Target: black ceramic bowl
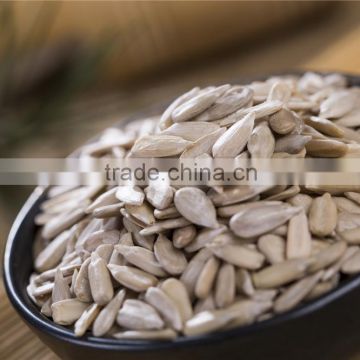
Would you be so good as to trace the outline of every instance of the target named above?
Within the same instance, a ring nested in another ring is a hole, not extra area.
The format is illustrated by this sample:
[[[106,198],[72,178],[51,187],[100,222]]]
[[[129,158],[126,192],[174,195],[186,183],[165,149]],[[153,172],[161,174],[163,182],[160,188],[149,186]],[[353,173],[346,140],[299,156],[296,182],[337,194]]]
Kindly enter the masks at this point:
[[[100,359],[145,360],[154,359],[158,360],[203,359],[290,359],[343,359],[360,350],[360,275],[344,281],[334,290],[318,299],[279,316],[253,325],[208,335],[188,338],[180,338],[171,342],[130,341],[96,338],[88,335],[77,339],[70,330],[57,325],[41,314],[26,293],[26,287],[32,268],[32,244],[35,230],[34,217],[39,211],[39,205],[45,196],[44,189],[38,187],[25,204],[15,221],[10,233],[6,248],[4,262],[4,277],[6,289],[12,304],[27,324],[40,338],[48,346],[63,359]],[[348,76],[350,83],[360,86],[360,77]]]

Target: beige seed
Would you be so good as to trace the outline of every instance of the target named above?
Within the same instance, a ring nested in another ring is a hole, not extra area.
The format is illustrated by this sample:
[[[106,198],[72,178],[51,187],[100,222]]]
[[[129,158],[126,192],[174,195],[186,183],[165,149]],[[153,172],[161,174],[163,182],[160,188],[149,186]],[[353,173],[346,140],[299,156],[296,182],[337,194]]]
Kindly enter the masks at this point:
[[[39,207],[46,212],[52,208],[60,204],[66,203],[73,200],[74,198],[79,199],[83,199],[87,198],[92,197],[92,190],[89,194],[89,188],[87,187],[58,187],[55,186],[50,188],[47,194],[49,198],[44,200],[44,202]],[[59,193],[51,196],[52,191],[59,191]]]
[[[84,211],[81,207],[73,210],[64,214],[61,214],[53,218],[43,227],[42,232],[42,237],[45,239],[50,239],[55,237],[62,233],[64,230],[68,229],[76,223],[80,221],[80,220],[84,215]]]
[[[277,140],[276,143],[274,152],[283,152],[291,154],[296,154],[303,150],[305,148],[306,144],[310,142],[312,138],[310,137],[312,136],[306,136],[294,134],[290,134],[282,137]]]
[[[120,210],[124,207],[124,203],[121,202],[116,204],[100,207],[96,208],[92,213],[95,218],[99,218],[101,219],[106,218],[110,218],[116,216],[120,213]]]
[[[157,209],[161,209],[159,210],[165,209],[169,207],[173,200],[174,192],[173,188],[165,184],[157,182],[152,182],[149,186],[145,188],[146,199],[148,200],[150,204],[154,206]]]
[[[276,205],[256,207],[241,211],[233,216],[230,221],[230,227],[235,234],[244,238],[249,238],[261,235],[287,222],[292,217],[300,212],[301,208],[284,205]]]
[[[196,121],[211,121],[222,118],[232,113],[233,113],[247,104],[251,101],[253,95],[253,91],[247,87],[233,86],[225,94],[215,101],[215,103],[202,113],[196,117]]]
[[[247,270],[239,268],[236,272],[235,278],[236,290],[242,294],[244,294],[247,296],[253,296],[255,292],[252,282],[251,276]]]
[[[161,288],[165,293],[175,304],[179,310],[182,321],[185,322],[193,316],[193,311],[191,303],[188,292],[187,292],[186,288],[182,282],[175,278],[169,278],[161,284]]]
[[[282,81],[276,81],[272,86],[269,92],[267,99],[269,101],[279,100],[285,102],[289,101],[290,100],[292,91],[290,87],[286,82]]]
[[[306,150],[304,147],[301,151],[295,154],[291,154],[284,152],[276,152],[274,153],[272,158],[277,159],[289,158],[289,159],[293,158],[296,159],[301,158],[305,158],[306,154]]]
[[[81,316],[76,322],[74,326],[74,330],[75,336],[80,337],[84,335],[86,331],[91,325],[97,316],[100,310],[100,306],[97,304],[92,304],[85,310]]]
[[[241,204],[230,205],[217,208],[217,212],[218,216],[227,218],[230,217],[243,210],[260,206],[267,205],[278,205],[282,203],[278,201],[255,201],[253,202],[249,202]]]
[[[327,136],[326,136],[320,132],[316,130],[312,127],[308,125],[304,125],[304,130],[300,133],[305,136],[311,136],[313,140],[314,139],[327,139]]]
[[[344,134],[344,136],[339,140],[343,140],[345,142],[350,143],[348,144],[349,148],[352,144],[355,148],[354,150],[355,154],[357,152],[356,149],[358,149],[358,144],[360,141],[360,133],[357,131],[346,127],[341,125],[337,125],[343,130]]]
[[[180,249],[185,247],[191,243],[195,238],[196,234],[197,236],[197,231],[194,225],[189,225],[184,227],[180,228],[174,230],[172,239],[175,247]]]
[[[269,289],[278,287],[286,284],[290,282],[298,279],[304,276],[307,269],[309,265],[309,260],[303,259],[291,259],[293,260],[288,260],[281,263],[278,263],[265,268],[253,274],[252,276],[254,285],[256,288],[260,288]]]
[[[203,136],[196,141],[192,144],[188,146],[186,150],[181,154],[180,158],[196,158],[202,155],[203,154],[211,154],[211,151],[215,143],[219,138],[221,136],[225,133],[226,129],[225,128],[221,128],[209,134]]]
[[[231,321],[229,325],[230,328],[246,325],[253,323],[260,315],[268,311],[272,308],[272,301],[262,301],[246,300],[242,300],[236,302],[227,309],[221,311],[231,317]]]
[[[177,211],[176,207],[173,206],[166,209],[161,210],[155,209],[154,211],[154,215],[156,219],[163,220],[168,219],[177,218],[181,216],[179,212]]]
[[[185,249],[188,252],[194,252],[205,247],[205,246],[211,242],[218,236],[226,231],[226,226],[220,226],[219,228],[215,229],[203,229],[197,234],[195,238]]]
[[[116,194],[116,198],[126,204],[135,205],[139,206],[143,204],[145,194],[143,192],[140,187],[134,186],[119,186],[117,189]]]
[[[338,215],[338,223],[337,221],[336,229],[337,233],[342,233],[345,231],[360,227],[360,214],[356,214],[345,212],[340,212]]]
[[[311,232],[316,236],[323,237],[331,234],[335,228],[337,223],[337,210],[336,205],[332,199],[331,195],[329,193],[325,193],[323,196],[315,198],[312,203],[309,213],[309,224]]]
[[[91,256],[91,261],[88,267],[88,274],[90,286],[92,297],[95,303],[102,306],[107,304],[113,297],[114,293],[110,275],[106,263],[100,256],[93,252]]]
[[[144,235],[143,235],[139,232],[142,231],[141,227],[133,223],[127,219],[123,217],[123,222],[124,226],[128,232],[132,233],[133,237],[134,243],[145,248],[152,251],[155,238],[153,235],[148,236]]]
[[[215,303],[214,298],[212,292],[208,297],[204,299],[200,299],[195,303],[194,308],[194,315],[195,315],[204,311],[210,311],[215,310]]]
[[[222,193],[218,193],[214,191],[209,191],[208,196],[211,200],[215,206],[222,206],[229,205],[248,200],[264,192],[269,189],[269,186],[255,186],[242,185],[238,186],[232,186],[226,187]]]
[[[319,282],[310,292],[306,297],[305,300],[312,300],[317,298],[327,293],[333,289],[337,286],[339,281],[339,277],[337,273],[332,279],[328,281]]]
[[[94,232],[101,230],[103,230],[103,224],[104,224],[102,219],[92,219],[92,220],[88,222],[84,228],[82,228],[77,240],[75,247],[75,250],[78,251],[82,250],[83,248],[84,243],[86,242],[88,237]]]
[[[342,138],[345,134],[344,130],[335,124],[335,123],[324,118],[312,116],[311,117],[306,119],[306,123],[310,126],[324,134],[329,136],[332,137],[337,137]]]
[[[124,286],[136,292],[140,292],[144,291],[148,288],[157,284],[157,279],[152,275],[139,269],[133,267],[127,266],[122,266],[110,264],[109,263],[108,267],[114,279]]]
[[[150,226],[146,227],[138,232],[142,236],[147,236],[156,234],[169,230],[190,225],[190,221],[185,218],[179,217],[181,218],[162,220],[164,221],[159,221]]]
[[[105,261],[106,265],[108,263],[113,252],[114,248],[115,247],[111,244],[103,244],[99,246],[98,246],[96,250],[95,251],[99,256],[101,258]]]
[[[294,196],[300,192],[300,187],[296,185],[295,186],[291,186],[285,190],[283,191],[266,198],[267,201],[282,201]]]
[[[125,298],[126,291],[122,288],[107,305],[102,309],[97,317],[94,322],[92,329],[93,334],[98,337],[106,334],[114,323],[118,312]]]
[[[116,204],[118,201],[115,195],[117,191],[117,187],[115,187],[103,193],[99,196],[86,208],[85,212],[88,214],[92,213],[95,210],[102,207]]]
[[[161,117],[159,123],[159,127],[162,131],[163,130],[169,127],[173,122],[171,115],[174,110],[179,106],[186,102],[192,98],[198,93],[200,89],[196,87],[185,93],[173,101],[169,106],[164,112]]]
[[[220,261],[214,257],[210,257],[212,258],[208,259],[199,275],[199,276],[196,282],[195,289],[195,294],[197,298],[202,299],[207,298],[211,291],[220,265]]]
[[[272,234],[267,234],[260,237],[258,241],[258,247],[260,251],[264,254],[267,260],[271,264],[282,263],[285,259],[285,251],[286,249],[285,240],[280,236]]]
[[[78,273],[74,287],[74,292],[76,296],[80,301],[87,302],[92,302],[93,300],[91,292],[89,280],[88,275],[88,268],[91,260],[92,259],[88,258],[82,264]]]
[[[150,305],[142,301],[138,300],[131,299],[127,299],[118,313],[116,321],[121,326],[128,329],[135,330],[156,330],[161,329],[165,326],[163,321],[155,309]]]
[[[52,317],[52,309],[51,311],[52,300],[50,297],[41,307],[40,312],[44,315],[48,317]]]
[[[184,334],[187,336],[194,336],[213,332],[222,328],[231,320],[231,316],[220,311],[204,311],[199,313],[192,318],[187,321],[184,330]]]
[[[89,304],[75,299],[64,299],[66,300],[59,301],[51,305],[52,317],[54,322],[61,325],[71,325],[77,321],[81,316],[86,309],[88,308]]]
[[[283,101],[276,100],[274,101],[265,101],[259,104],[247,108],[241,109],[234,113],[229,115],[222,119],[215,121],[218,125],[223,126],[228,126],[237,122],[244,118],[247,115],[254,113],[256,119],[260,119],[273,114],[281,109],[283,105]]]
[[[167,324],[172,328],[177,331],[181,331],[183,326],[182,323],[182,319],[179,311],[174,301],[168,296],[167,296],[165,292],[158,288],[151,287],[146,290],[145,297],[146,302],[153,306],[162,316]]]
[[[39,307],[42,307],[46,301],[46,300],[43,296],[41,297],[37,297],[35,293],[36,289],[36,287],[34,283],[34,274],[33,274],[30,276],[29,283],[26,288],[26,290],[27,294],[32,301]],[[49,293],[53,290],[52,289],[51,287],[48,293]]]
[[[247,146],[248,150],[250,153],[252,158],[271,158],[274,152],[275,146],[275,140],[269,127],[266,122],[262,122],[262,123],[255,127],[249,139]]]
[[[180,281],[184,284],[191,298],[194,293],[194,289],[199,275],[201,272],[203,267],[208,259],[211,257],[212,253],[206,248],[199,251],[189,262],[185,270],[180,277]]]
[[[70,236],[70,231],[64,231],[53,240],[49,244],[49,245],[44,248],[35,259],[35,268],[38,272],[42,272],[50,269],[55,267],[60,261],[63,255],[65,254],[66,246]]]
[[[173,122],[180,122],[187,121],[196,116],[200,114],[209,107],[221,96],[230,88],[230,85],[225,85],[203,91],[202,91],[197,95],[175,108],[171,115]]]
[[[341,238],[347,242],[349,244],[356,245],[360,245],[360,227],[358,227],[356,228],[351,229],[341,232],[343,233],[340,233]]]
[[[358,250],[342,264],[341,268],[341,272],[345,273],[346,274],[354,274],[359,272],[360,270],[360,250]]]
[[[274,132],[278,134],[285,135],[290,133],[295,129],[296,125],[296,114],[293,112],[285,108],[284,108],[279,111],[269,116],[269,124],[271,128]]]
[[[315,255],[308,269],[309,272],[315,272],[319,270],[323,269],[331,265],[340,259],[345,252],[347,246],[345,242],[340,241],[333,244],[327,248],[321,251]]]
[[[324,272],[320,271],[312,275],[311,275],[300,280],[291,286],[283,293],[277,298],[274,304],[274,311],[277,313],[281,313],[287,311],[291,309],[300,303],[310,292],[315,286],[321,278]]]
[[[237,155],[243,150],[247,143],[250,137],[253,130],[255,117],[255,113],[250,113],[230,127],[225,133],[218,138],[213,147],[212,152],[214,157],[217,158],[235,157]]]
[[[43,299],[52,293],[54,287],[54,283],[47,283],[33,289],[32,295],[37,298],[43,298]]]
[[[289,222],[287,240],[286,255],[288,259],[301,258],[310,256],[311,252],[311,235],[309,229],[308,220],[305,212],[301,212],[291,218]]]
[[[348,150],[348,146],[340,141],[332,140],[320,140],[316,139],[310,141],[305,145],[306,147],[307,154],[313,157],[322,157],[327,158],[340,157],[345,156]]]
[[[281,236],[279,237],[283,237],[287,235],[288,229],[288,225],[282,225],[278,227],[273,230],[272,230],[271,234]]]
[[[197,188],[189,187],[185,187],[176,191],[174,199],[175,206],[180,213],[185,218],[189,221],[195,224],[207,227],[216,228],[218,225],[216,217],[216,211],[214,206],[211,201],[206,195],[203,191]]]
[[[353,255],[359,250],[358,246],[349,246],[340,258],[336,262],[326,269],[326,270],[322,278],[323,281],[329,281],[336,276],[340,270],[343,264]]]
[[[159,277],[163,277],[167,275],[165,271],[163,270],[162,266],[158,261],[155,256],[153,252],[147,249],[143,248],[139,246],[129,246],[120,244],[115,246],[116,251],[120,254],[125,258],[127,262],[134,265],[148,273]]]
[[[328,98],[321,103],[320,110],[320,116],[324,118],[338,118],[350,112],[354,107],[356,103],[356,99],[355,95],[346,90],[336,92],[332,93]]]
[[[126,265],[126,261],[124,257],[120,254],[118,253],[116,249],[114,249],[108,262],[108,264],[119,265]]]
[[[360,193],[354,192],[345,192],[344,195],[349,199],[355,202],[360,205]]]
[[[224,245],[213,243],[208,245],[208,248],[218,257],[233,265],[247,269],[252,270],[259,269],[262,265],[265,259],[264,255],[255,250],[250,249],[244,246],[236,245]]]
[[[328,248],[328,247],[333,243],[327,240],[329,239],[321,240],[320,240],[313,238],[311,242],[311,255],[316,255],[321,251]]]
[[[175,248],[172,242],[167,238],[164,235],[160,234],[157,239],[154,245],[154,251],[156,258],[161,265],[169,274],[174,275],[179,275],[183,273],[188,264],[186,258],[183,253],[183,252]]]
[[[131,205],[127,204],[126,203],[125,208],[131,216],[140,221],[146,225],[152,225],[155,221],[154,215],[153,214],[153,210],[150,206],[150,205],[145,202],[141,205]]]
[[[165,130],[161,132],[161,134],[168,135],[177,136],[189,141],[196,141],[202,137],[208,135],[212,133],[220,128],[217,124],[200,121],[187,121],[189,122],[177,123],[173,124]]]
[[[182,153],[182,152],[192,143],[182,138],[177,136],[165,135],[145,135],[137,140],[131,150],[132,156],[137,157],[143,158],[154,157],[160,157],[174,156]]]
[[[120,238],[120,232],[117,230],[111,230],[107,231],[103,230],[99,230],[94,232],[86,238],[82,245],[83,249],[84,249],[90,252],[96,250],[100,245],[105,244],[110,244],[114,245],[117,244]],[[80,251],[80,247],[76,250]]]
[[[54,286],[52,290],[52,297],[51,303],[55,303],[59,301],[71,298],[70,288],[69,287],[67,282],[64,278],[62,271],[59,269],[57,269],[54,280]]]
[[[344,126],[349,128],[354,127],[352,128],[356,128],[360,126],[360,119],[359,121],[360,115],[360,109],[358,106],[351,111],[345,115],[338,119],[337,119],[335,123],[339,126]]]
[[[42,226],[49,222],[56,217],[59,212],[57,212],[52,214],[48,213],[41,213],[36,215],[34,219],[34,223],[39,226]]]
[[[359,205],[348,199],[344,197],[333,197],[333,200],[335,203],[339,212],[344,211],[352,213],[360,214],[360,205]]]
[[[235,280],[235,270],[233,265],[229,264],[224,264],[220,267],[216,281],[215,292],[215,296],[214,296],[217,307],[222,308],[226,307],[233,303],[235,298],[236,287]]]
[[[62,266],[58,268],[51,269],[41,273],[34,278],[34,282],[38,285],[47,281],[53,281],[58,270],[60,270],[63,276],[63,277],[67,277],[73,274],[75,270],[80,268],[81,264],[69,264],[71,265]]]
[[[274,289],[259,289],[261,290],[256,290],[252,296],[251,297],[252,300],[259,302],[266,302],[273,301],[274,299],[278,294],[278,290]]]
[[[287,202],[294,206],[298,207],[298,206],[302,207],[306,214],[307,213],[308,213],[312,203],[312,197],[306,194],[299,193],[288,199]]]
[[[265,191],[263,192],[262,196],[265,197],[269,197],[281,193],[286,190],[288,186],[286,185],[275,185],[270,187]]]

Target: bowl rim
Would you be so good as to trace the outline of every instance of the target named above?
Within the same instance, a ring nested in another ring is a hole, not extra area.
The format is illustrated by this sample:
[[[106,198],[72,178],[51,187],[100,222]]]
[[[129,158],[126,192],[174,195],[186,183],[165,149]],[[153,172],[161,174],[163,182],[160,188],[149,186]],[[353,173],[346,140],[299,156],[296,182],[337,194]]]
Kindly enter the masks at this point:
[[[34,190],[25,203],[18,214],[10,230],[5,249],[3,263],[3,278],[7,295],[14,308],[29,325],[39,331],[61,340],[80,346],[106,350],[129,351],[135,352],[179,348],[190,346],[207,345],[240,336],[245,337],[257,332],[303,317],[323,308],[360,286],[360,274],[347,279],[334,289],[320,297],[294,309],[266,320],[252,324],[218,332],[190,337],[179,337],[170,341],[138,340],[131,340],[96,337],[86,334],[82,337],[76,337],[71,330],[56,324],[37,311],[32,311],[23,300],[22,296],[13,284],[13,270],[10,264],[15,255],[13,250],[14,244],[17,240],[17,236],[30,212],[39,202],[45,193],[46,187],[38,186]],[[341,73],[347,78],[352,85],[360,85],[360,76]],[[305,72],[289,71],[281,74],[298,75]],[[254,80],[263,78],[266,76],[253,76]]]

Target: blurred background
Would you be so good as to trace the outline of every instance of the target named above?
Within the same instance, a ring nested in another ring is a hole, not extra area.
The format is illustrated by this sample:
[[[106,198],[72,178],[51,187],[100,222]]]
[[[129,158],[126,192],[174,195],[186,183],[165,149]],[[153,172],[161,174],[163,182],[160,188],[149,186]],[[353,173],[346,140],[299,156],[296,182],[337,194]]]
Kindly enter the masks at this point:
[[[165,104],[178,94],[196,85],[244,81],[254,75],[287,72],[294,70],[337,71],[360,74],[360,2],[294,1],[285,2],[169,1],[73,2],[69,1],[43,2],[10,2],[0,1],[0,157],[64,157],[77,146],[104,128],[135,112]],[[57,359],[54,355],[39,342],[20,321],[7,302],[2,284],[0,284],[0,325],[8,331],[0,333],[0,353],[4,359]],[[0,245],[1,259],[6,237],[14,217],[32,189],[28,187],[2,186],[0,190]]]

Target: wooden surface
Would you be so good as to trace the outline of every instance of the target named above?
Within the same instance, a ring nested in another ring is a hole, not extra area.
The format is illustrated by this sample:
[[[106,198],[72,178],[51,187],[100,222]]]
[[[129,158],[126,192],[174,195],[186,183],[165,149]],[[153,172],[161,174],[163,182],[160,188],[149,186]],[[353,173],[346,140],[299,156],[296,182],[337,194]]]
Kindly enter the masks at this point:
[[[28,30],[38,18],[40,11],[53,17],[52,25],[48,29],[46,39],[48,43],[69,37],[79,38],[86,43],[95,44],[104,33],[112,33],[120,35],[115,42],[111,57],[106,65],[108,81],[132,81],[134,77],[141,77],[145,74],[173,64],[175,66],[180,65],[188,60],[219,49],[237,44],[243,44],[260,35],[269,34],[279,28],[294,26],[297,21],[305,21],[313,14],[321,13],[332,7],[332,3],[316,1],[297,2],[293,1],[210,1],[205,4],[201,1],[167,1],[163,2],[139,1],[101,2],[72,2],[52,3],[32,2],[25,4],[22,1],[13,5],[16,41],[20,43],[29,38]]]
[[[32,332],[24,324],[20,318],[15,312],[11,306],[5,294],[5,290],[1,281],[0,286],[0,323],[1,327],[0,336],[0,358],[5,360],[17,360],[21,359],[42,360],[55,360],[59,358],[42,344],[38,338],[34,336]]]
[[[182,89],[198,83],[207,83],[250,73],[287,70],[293,68],[309,68],[317,70],[334,70],[351,72],[360,74],[360,3],[356,4],[352,3],[345,12],[340,13],[331,20],[311,29],[304,28],[293,34],[279,38],[270,44],[266,44],[238,55],[234,54],[229,58],[198,67],[159,81],[151,86],[151,91],[144,89],[136,94],[142,107],[177,92]],[[3,285],[0,280],[0,358],[10,360],[43,360],[58,359],[55,355],[43,345],[39,341],[22,322],[10,305],[6,297]],[[113,108],[115,113],[105,119],[92,119],[90,124],[83,121],[78,134],[72,138],[73,144],[69,139],[68,148],[64,151],[70,151],[75,142],[81,142],[100,129],[111,123],[121,115],[134,110],[128,103],[125,96],[116,100],[118,105]],[[6,200],[0,198],[0,230],[1,242],[4,246],[4,239],[15,214],[18,209],[16,204],[11,212]],[[33,144],[33,154],[45,147],[47,141],[48,149],[55,148],[59,142],[58,129],[54,129],[54,135],[42,143]],[[360,344],[359,353],[354,359],[360,359]]]

